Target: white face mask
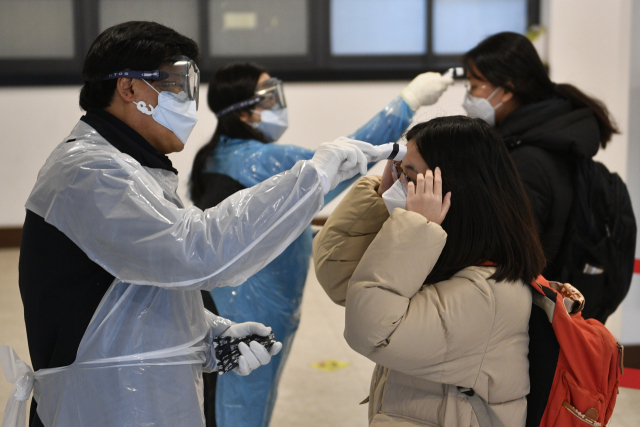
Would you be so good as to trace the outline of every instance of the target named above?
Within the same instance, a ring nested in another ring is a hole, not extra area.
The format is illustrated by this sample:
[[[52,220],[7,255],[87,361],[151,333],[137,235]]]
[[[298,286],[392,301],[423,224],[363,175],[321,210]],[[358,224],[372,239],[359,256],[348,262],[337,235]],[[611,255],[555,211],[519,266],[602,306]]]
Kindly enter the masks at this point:
[[[281,108],[283,109],[271,110],[258,111],[254,110],[251,111],[261,116],[261,121],[250,124],[253,128],[259,130],[264,136],[267,142],[276,142],[288,128],[288,115],[287,108]]]
[[[501,106],[503,102],[501,102],[494,107],[488,102],[497,92],[501,88],[497,88],[487,99],[473,96],[468,92],[467,92],[462,105],[469,117],[482,119],[492,126],[495,126],[495,110]]]
[[[196,100],[188,100],[188,96],[185,92],[175,93],[168,91],[159,92],[151,85],[147,81],[143,79],[150,87],[159,94],[158,99],[158,104],[155,108],[150,105],[148,106],[142,101],[134,102],[137,106],[138,110],[147,115],[152,115],[153,119],[160,124],[173,132],[184,145],[197,122]]]
[[[402,182],[398,179],[389,189],[381,195],[390,215],[395,208],[399,208],[406,209],[407,193]]]

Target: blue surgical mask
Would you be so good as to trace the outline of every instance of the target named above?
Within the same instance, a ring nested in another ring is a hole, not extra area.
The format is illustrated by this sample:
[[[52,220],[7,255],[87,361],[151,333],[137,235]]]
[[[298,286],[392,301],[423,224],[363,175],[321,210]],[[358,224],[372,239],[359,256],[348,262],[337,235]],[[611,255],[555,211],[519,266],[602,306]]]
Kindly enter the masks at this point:
[[[159,92],[151,85],[143,79],[147,84],[159,94],[158,99],[158,104],[155,108],[149,105],[148,108],[143,101],[134,102],[137,106],[138,110],[148,115],[152,115],[153,119],[160,124],[173,132],[184,145],[197,122],[197,109],[195,100],[189,100],[186,92],[175,93],[168,91]]]
[[[288,115],[287,108],[281,108],[283,109],[256,111],[255,109],[251,111],[261,116],[261,121],[250,124],[253,128],[261,132],[264,136],[267,142],[276,142],[288,128]]]

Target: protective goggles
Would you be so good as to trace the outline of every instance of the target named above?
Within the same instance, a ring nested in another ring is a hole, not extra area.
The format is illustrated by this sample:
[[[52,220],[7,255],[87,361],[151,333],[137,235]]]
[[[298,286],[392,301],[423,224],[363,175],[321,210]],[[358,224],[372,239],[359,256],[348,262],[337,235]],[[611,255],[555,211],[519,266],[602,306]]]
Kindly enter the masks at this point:
[[[282,81],[276,78],[271,78],[257,86],[253,97],[249,99],[230,105],[219,112],[215,115],[219,118],[237,110],[249,107],[259,107],[265,110],[277,110],[286,108],[286,103],[283,90]]]
[[[164,60],[158,70],[148,71],[142,71],[126,70],[110,73],[103,80],[123,78],[134,78],[147,80],[159,91],[170,91],[175,93],[184,92],[187,94],[187,98],[196,102],[196,109],[198,108],[199,102],[199,95],[200,73],[196,63],[192,60],[185,56],[173,56]]]

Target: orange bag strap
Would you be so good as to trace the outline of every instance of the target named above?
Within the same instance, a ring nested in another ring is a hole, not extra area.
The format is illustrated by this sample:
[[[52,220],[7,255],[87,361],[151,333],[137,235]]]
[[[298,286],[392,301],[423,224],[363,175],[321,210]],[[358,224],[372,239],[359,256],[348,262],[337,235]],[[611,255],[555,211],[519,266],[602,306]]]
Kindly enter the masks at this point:
[[[546,279],[541,275],[540,275],[530,283],[533,288],[541,294],[546,296],[546,295],[542,288],[543,286],[556,292],[549,284],[548,280]]]

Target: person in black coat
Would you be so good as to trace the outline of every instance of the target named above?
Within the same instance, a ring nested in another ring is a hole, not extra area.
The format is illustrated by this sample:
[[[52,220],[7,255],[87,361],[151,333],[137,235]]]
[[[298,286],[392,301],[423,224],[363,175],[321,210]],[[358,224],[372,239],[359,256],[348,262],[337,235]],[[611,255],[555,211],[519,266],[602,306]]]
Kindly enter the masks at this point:
[[[518,170],[536,218],[536,223],[547,260],[547,266],[543,274],[549,280],[559,279],[562,266],[562,245],[570,214],[573,196],[573,168],[577,160],[594,157],[600,147],[605,148],[614,133],[620,133],[604,103],[586,95],[570,84],[553,84],[531,41],[517,33],[503,32],[490,36],[464,55],[463,62],[468,80],[467,93],[463,106],[470,116],[482,118],[498,128]]]

